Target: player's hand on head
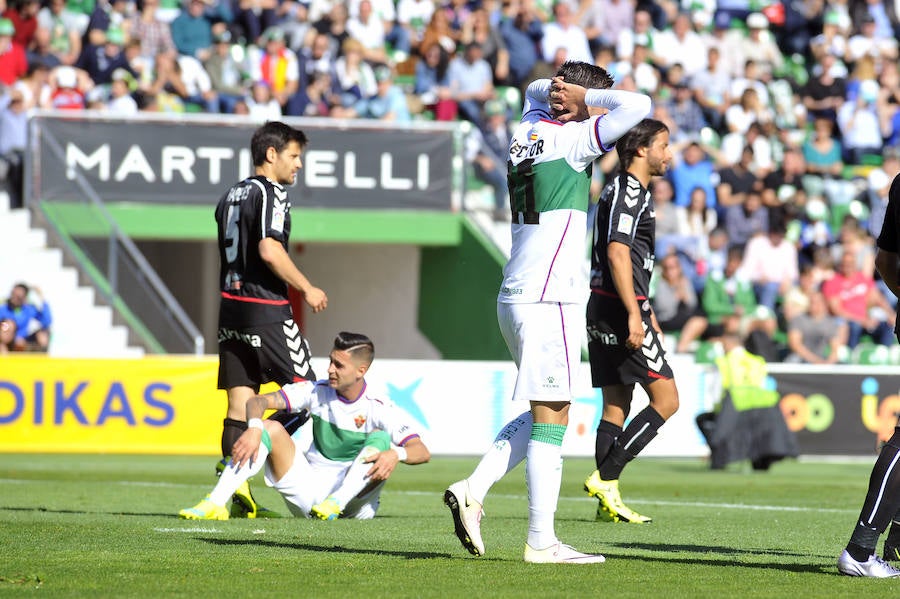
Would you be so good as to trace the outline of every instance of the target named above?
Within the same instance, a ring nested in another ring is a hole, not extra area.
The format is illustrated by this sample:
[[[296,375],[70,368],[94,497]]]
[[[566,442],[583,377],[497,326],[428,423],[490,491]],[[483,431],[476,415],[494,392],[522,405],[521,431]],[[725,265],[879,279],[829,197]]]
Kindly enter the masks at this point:
[[[551,107],[558,115],[557,119],[562,122],[566,122],[574,120],[583,120],[588,117],[587,107],[584,101],[587,90],[581,86],[564,82],[563,78],[556,77],[551,80],[550,96],[549,101]]]
[[[312,309],[314,313],[320,312],[327,308],[328,299],[326,293],[321,289],[316,287],[312,287],[305,293],[304,298],[306,302]]]

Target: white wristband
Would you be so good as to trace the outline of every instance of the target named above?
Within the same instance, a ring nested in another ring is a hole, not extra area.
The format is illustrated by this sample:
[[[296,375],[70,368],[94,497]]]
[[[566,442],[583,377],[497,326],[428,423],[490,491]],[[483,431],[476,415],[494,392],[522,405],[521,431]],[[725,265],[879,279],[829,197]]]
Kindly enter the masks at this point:
[[[251,418],[247,423],[247,428],[256,428],[261,430],[265,430],[264,429],[263,421],[259,418]]]
[[[397,446],[399,447],[394,447],[394,451],[397,453],[399,461],[402,462],[406,462],[407,458],[407,451],[405,448],[401,447]]]

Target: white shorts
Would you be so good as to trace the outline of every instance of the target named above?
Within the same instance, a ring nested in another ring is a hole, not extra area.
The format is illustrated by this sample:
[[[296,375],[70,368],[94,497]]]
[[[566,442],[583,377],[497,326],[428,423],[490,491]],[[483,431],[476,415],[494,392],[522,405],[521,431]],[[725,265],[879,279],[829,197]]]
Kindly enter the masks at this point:
[[[549,303],[515,304],[499,302],[497,309],[499,326],[508,348],[518,368],[518,374],[513,399],[518,400],[550,402],[570,402],[573,395],[574,380],[581,361],[581,341],[585,328],[584,306],[578,304]]]
[[[340,486],[347,471],[353,462],[337,462],[319,459],[312,465],[303,450],[307,448],[294,436],[296,451],[293,466],[278,482],[273,482],[268,464],[266,468],[265,483],[281,494],[289,510],[295,517],[310,517],[311,507],[325,499]],[[380,503],[380,496],[385,480],[373,487],[367,487],[346,505],[341,514],[341,518],[369,519],[373,518]]]

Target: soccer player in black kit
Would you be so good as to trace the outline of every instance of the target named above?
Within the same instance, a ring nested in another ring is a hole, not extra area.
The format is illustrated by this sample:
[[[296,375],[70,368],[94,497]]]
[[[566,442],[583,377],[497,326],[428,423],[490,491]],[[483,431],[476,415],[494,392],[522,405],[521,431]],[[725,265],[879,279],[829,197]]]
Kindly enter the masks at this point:
[[[621,170],[601,193],[593,236],[591,291],[586,314],[592,386],[602,388],[603,414],[596,435],[595,457],[597,469],[585,481],[585,490],[599,501],[597,520],[649,523],[652,519],[637,513],[623,504],[619,490],[619,478],[623,469],[656,435],[659,428],[678,409],[678,395],[671,368],[666,361],[659,327],[649,301],[649,284],[654,265],[655,217],[653,202],[648,187],[652,176],[664,175],[672,158],[667,127],[660,120],[644,119],[616,142]],[[637,414],[623,431],[629,413],[635,384],[640,384],[649,395],[650,405]]]
[[[218,336],[219,356],[218,388],[227,390],[228,410],[224,420],[221,444],[222,455],[227,459],[235,442],[247,427],[245,403],[258,393],[261,385],[270,381],[282,385],[302,380],[316,380],[310,361],[309,345],[293,318],[288,295],[288,286],[298,290],[315,313],[327,307],[327,296],[322,290],[312,285],[289,258],[288,247],[291,227],[290,204],[285,186],[293,184],[302,165],[301,155],[309,140],[303,132],[280,122],[268,122],[255,131],[250,142],[255,174],[234,185],[219,201],[215,211],[220,257],[220,306]],[[232,516],[261,517],[271,514],[257,506],[248,486],[242,486],[233,497]]]
[[[900,420],[892,436],[882,447],[870,474],[867,494],[848,543],[838,558],[837,565],[839,573],[850,576],[885,578],[900,578],[900,569],[887,562],[900,560]],[[881,231],[877,239],[876,267],[883,280],[895,296],[900,297],[900,176],[896,176],[889,190],[888,203]],[[890,523],[890,529],[883,548],[883,559],[876,555],[876,546],[881,535]],[[900,339],[900,331],[895,329],[895,333]]]

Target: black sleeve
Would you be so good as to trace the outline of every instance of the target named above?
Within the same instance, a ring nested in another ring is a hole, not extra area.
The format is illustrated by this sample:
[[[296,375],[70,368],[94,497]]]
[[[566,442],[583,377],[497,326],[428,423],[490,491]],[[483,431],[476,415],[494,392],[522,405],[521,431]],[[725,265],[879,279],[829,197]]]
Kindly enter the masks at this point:
[[[644,206],[642,199],[643,189],[636,179],[629,177],[623,177],[617,192],[611,201],[608,240],[619,242],[632,247],[639,220],[640,213]]]
[[[280,242],[285,242],[285,225],[288,207],[286,192],[267,183],[259,193],[257,207],[260,226],[260,239],[271,237]]]
[[[900,202],[900,174],[894,178],[889,191],[889,199],[881,231],[877,239],[877,247],[883,250],[894,253],[900,253],[898,250],[898,226],[900,226],[900,222],[898,222],[898,212],[897,203]]]
[[[900,202],[900,175],[897,175],[891,184],[891,188],[888,192],[888,204],[884,214],[884,221],[881,226],[881,234],[879,234],[876,243],[880,249],[897,254],[900,253],[897,248],[897,228],[900,224],[898,220],[897,202]]]

